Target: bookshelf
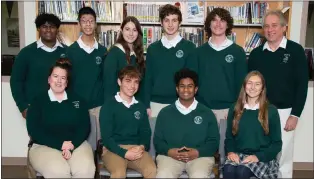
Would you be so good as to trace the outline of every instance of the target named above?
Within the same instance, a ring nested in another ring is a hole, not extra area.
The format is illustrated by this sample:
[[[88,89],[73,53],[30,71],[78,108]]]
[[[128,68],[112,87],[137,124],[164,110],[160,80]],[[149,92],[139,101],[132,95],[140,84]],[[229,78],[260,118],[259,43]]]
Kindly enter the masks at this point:
[[[194,21],[189,20],[189,11],[191,8],[186,1],[180,3],[180,8],[182,12],[183,18],[180,29],[181,35],[197,44],[197,46],[203,43],[207,40],[206,35],[203,29],[206,15],[210,10],[210,7],[222,7],[228,9],[233,16],[234,20],[233,35],[232,39],[234,39],[236,43],[245,49],[249,50],[251,49],[245,47],[249,45],[250,41],[254,36],[257,33],[263,36],[263,31],[261,23],[261,18],[254,18],[258,15],[254,5],[259,2],[267,4],[264,8],[266,10],[273,9],[279,9],[283,11],[288,21],[288,25],[286,35],[288,39],[290,35],[290,29],[291,9],[292,1],[280,1],[202,1],[196,2],[200,5],[199,8],[200,12],[203,13],[203,17]],[[132,15],[138,18],[141,23],[142,29],[146,31],[144,42],[144,49],[148,48],[149,44],[157,40],[161,37],[161,32],[160,23],[158,17],[158,8],[162,5],[166,4],[168,2],[142,2],[128,1],[124,2],[108,1],[84,1],[85,6],[90,6],[96,11],[97,19],[97,23],[96,38],[108,48],[114,43],[115,35],[117,35],[123,18],[127,15]],[[69,45],[76,41],[80,33],[80,29],[78,24],[76,11],[82,6],[83,1],[37,1],[36,5],[37,13],[44,11],[56,14],[62,20],[62,24],[59,30],[64,43]],[[243,14],[243,11],[250,6],[250,11],[252,15],[252,18],[241,18],[240,10]],[[264,9],[261,4],[257,12],[261,14],[260,9]],[[108,36],[111,40],[103,40],[104,36]],[[171,2],[171,4],[175,4],[175,2]],[[236,13],[240,16],[235,16]],[[149,36],[148,34],[152,35],[153,37]],[[259,41],[255,44],[258,45]],[[251,5],[247,4],[251,2]],[[254,15],[253,8],[255,12]]]

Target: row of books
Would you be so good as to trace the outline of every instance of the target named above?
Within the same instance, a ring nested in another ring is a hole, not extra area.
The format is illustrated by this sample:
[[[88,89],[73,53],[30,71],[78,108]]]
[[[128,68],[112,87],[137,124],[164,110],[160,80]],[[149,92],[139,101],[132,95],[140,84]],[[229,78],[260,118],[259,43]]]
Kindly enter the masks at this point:
[[[125,9],[124,11],[126,16],[133,16],[137,18],[140,22],[159,22],[159,8],[163,5],[154,4],[150,4],[140,3],[142,4],[136,3],[138,4],[132,3],[125,3],[124,7]]]
[[[247,35],[245,46],[243,47],[245,51],[245,52],[249,53],[255,48],[259,46],[263,43],[264,43],[265,39],[261,34],[254,32],[250,33],[249,33],[248,37]]]
[[[267,8],[268,10],[269,5],[267,2],[263,2],[255,1],[253,2],[248,2],[246,3],[241,6],[234,7],[228,6],[209,6],[207,7],[207,11],[208,13],[213,10],[213,9],[218,7],[223,8],[229,11],[234,20],[234,23],[237,24],[261,24],[262,22],[262,18],[266,12]]]

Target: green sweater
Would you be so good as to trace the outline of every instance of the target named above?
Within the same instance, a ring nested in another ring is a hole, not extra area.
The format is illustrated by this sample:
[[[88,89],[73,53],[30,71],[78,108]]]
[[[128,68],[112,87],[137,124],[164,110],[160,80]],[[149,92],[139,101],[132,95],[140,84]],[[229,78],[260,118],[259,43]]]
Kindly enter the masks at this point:
[[[103,80],[103,59],[106,52],[107,51],[105,47],[99,44],[98,45],[98,49],[95,49],[89,54],[82,49],[76,41],[67,49],[67,54],[72,64],[72,72],[70,88],[75,91],[78,95],[82,96],[85,101],[87,101],[89,109],[100,106],[103,104],[104,95]]]
[[[238,133],[234,136],[232,133],[232,126],[234,115],[234,104],[229,111],[227,125],[226,133],[225,146],[226,153],[232,152],[241,153],[249,155],[256,155],[260,162],[267,162],[276,159],[277,154],[281,151],[282,147],[281,132],[281,128],[279,115],[277,109],[273,105],[269,105],[268,108],[269,134],[266,136],[260,122],[258,120],[258,116],[259,110],[249,110],[245,109],[240,120],[238,128]]]
[[[65,57],[66,45],[62,44],[65,48],[59,47],[54,51],[52,52],[47,52],[41,48],[37,48],[37,42],[34,42],[21,50],[15,59],[11,74],[10,83],[12,95],[20,111],[23,112],[29,105],[33,98],[41,93],[49,90],[47,81],[49,74],[49,69],[55,64],[56,60],[61,57]]]
[[[183,39],[175,46],[177,47],[168,49],[162,45],[161,40],[155,42],[148,47],[147,52],[146,61],[145,84],[145,93],[144,102],[147,107],[151,106],[150,105],[150,101],[165,104],[169,104],[173,103],[177,99],[177,95],[176,90],[174,79],[174,74],[178,71],[185,66],[186,60],[190,54],[194,51],[196,45],[191,42]]]
[[[103,145],[112,152],[124,158],[127,150],[120,147],[119,145],[144,145],[147,152],[150,146],[151,130],[145,106],[141,102],[131,105],[129,109],[121,102],[116,101],[115,96],[110,99],[106,100],[100,111],[100,122],[101,136],[103,141]]]
[[[242,47],[234,43],[228,47],[220,51],[214,50],[206,41],[202,46],[198,47],[194,54],[188,61],[186,66],[191,69],[197,72],[199,77],[199,87],[198,92],[196,98],[197,100],[211,109],[224,109],[228,108],[236,101],[238,96],[244,79],[247,73],[246,55]]]
[[[260,46],[252,51],[249,58],[248,63],[249,71],[256,70],[260,71],[263,75],[265,79],[267,88],[267,96],[270,102],[275,105],[278,109],[292,108],[291,114],[300,117],[304,107],[306,99],[308,87],[308,73],[307,62],[303,47],[300,45],[290,40],[287,41],[286,49],[280,48],[273,52],[267,50],[263,50],[263,45]]]
[[[61,151],[62,145],[64,141],[71,141],[75,148],[79,147],[88,137],[90,132],[90,121],[88,109],[86,105],[83,100],[74,93],[70,91],[67,91],[67,95],[68,99],[64,100],[60,103],[57,101],[51,101],[49,97],[47,90],[46,92],[36,97],[31,104],[28,111],[26,123],[27,127],[28,133],[34,142],[35,143],[47,146]]]
[[[104,98],[105,100],[110,99],[119,91],[119,86],[117,82],[118,76],[118,74],[120,70],[128,65],[131,65],[135,66],[136,64],[136,56],[134,55],[133,54],[130,58],[130,64],[128,64],[126,57],[126,55],[119,47],[115,46],[113,46],[110,50],[108,54],[105,59],[104,64],[103,81],[104,79]],[[135,96],[137,99],[142,100],[143,90],[143,79],[140,83],[139,89]]]
[[[218,127],[217,121],[213,113],[210,109],[199,103],[198,102],[196,109],[186,115],[184,115],[176,108],[175,104],[170,105],[162,109],[159,114],[157,118],[155,130],[154,135],[154,142],[155,148],[157,153],[163,155],[168,155],[168,150],[172,148],[180,148],[184,146],[197,149],[199,153],[199,157],[210,157],[214,156],[214,153],[218,150],[220,137]]]

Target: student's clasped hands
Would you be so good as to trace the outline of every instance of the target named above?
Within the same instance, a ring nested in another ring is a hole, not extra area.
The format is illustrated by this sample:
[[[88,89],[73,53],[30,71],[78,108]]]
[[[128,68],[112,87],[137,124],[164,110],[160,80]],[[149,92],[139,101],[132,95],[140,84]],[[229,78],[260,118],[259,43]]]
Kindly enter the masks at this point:
[[[71,158],[72,154],[71,155],[71,150],[75,149],[74,148],[74,146],[71,141],[64,141],[62,147],[62,156],[67,160]]]
[[[173,148],[168,151],[168,156],[176,160],[178,160],[186,163],[195,159],[198,158],[199,154],[198,150],[192,148],[188,148],[184,146],[185,147],[179,148]]]
[[[145,150],[145,147],[143,145],[139,145],[134,147],[133,147],[129,149],[128,150],[125,155],[125,158],[131,161],[137,160],[138,159],[142,157]]]
[[[229,152],[227,158],[232,161],[238,163],[240,163],[240,159],[238,155],[237,154],[233,152]],[[250,155],[246,157],[242,162],[243,163],[250,163],[254,162],[254,163],[259,161],[257,157],[254,155]]]

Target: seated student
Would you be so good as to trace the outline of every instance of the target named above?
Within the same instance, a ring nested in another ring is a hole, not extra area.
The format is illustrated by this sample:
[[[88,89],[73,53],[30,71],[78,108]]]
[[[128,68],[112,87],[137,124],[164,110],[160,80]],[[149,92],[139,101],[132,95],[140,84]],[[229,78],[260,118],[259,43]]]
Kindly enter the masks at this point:
[[[230,108],[228,117],[225,144],[225,148],[227,155],[227,159],[223,168],[223,174],[224,178],[233,179],[247,179],[251,177],[264,178],[277,178],[279,169],[279,165],[276,159],[277,154],[281,151],[282,146],[280,118],[276,108],[267,102],[266,93],[265,81],[261,73],[257,71],[251,71],[246,77],[243,84],[236,104]]]
[[[88,109],[84,101],[74,93],[65,89],[69,81],[71,64],[67,59],[59,59],[51,69],[49,74],[48,81],[50,89],[44,93],[36,97],[29,107],[26,123],[28,132],[33,142],[34,142],[29,151],[29,159],[32,166],[36,171],[42,174],[44,178],[94,178],[95,172],[95,167],[93,153],[91,146],[86,141],[90,132],[90,122]]]
[[[102,159],[105,167],[110,173],[112,178],[126,178],[126,169],[129,168],[133,169],[141,173],[144,178],[155,178],[156,174],[156,167],[154,161],[147,151],[150,149],[151,130],[145,106],[141,102],[136,100],[134,96],[138,90],[141,77],[139,70],[134,66],[126,66],[120,70],[117,80],[121,90],[114,96],[106,101],[102,107],[100,113],[100,123],[101,135],[104,147]]]
[[[185,169],[190,178],[209,178],[214,164],[214,154],[217,150],[219,146],[219,139],[220,137],[216,118],[211,110],[195,100],[195,95],[198,89],[198,77],[196,73],[188,69],[183,69],[175,73],[175,81],[177,94],[179,95],[179,99],[174,103],[162,109],[157,118],[154,136],[154,144],[158,155],[156,159],[157,165],[157,178],[178,178]]]

